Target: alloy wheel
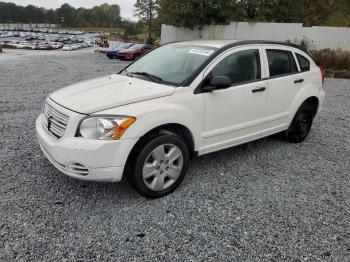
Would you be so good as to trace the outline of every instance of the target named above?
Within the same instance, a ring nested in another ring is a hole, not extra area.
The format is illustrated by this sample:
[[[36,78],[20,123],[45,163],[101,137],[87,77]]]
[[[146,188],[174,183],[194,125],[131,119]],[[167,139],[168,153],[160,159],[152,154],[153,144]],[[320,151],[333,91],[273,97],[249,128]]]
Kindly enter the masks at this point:
[[[144,162],[142,174],[144,183],[150,190],[155,191],[162,191],[167,189],[173,185],[177,181],[181,174],[183,168],[183,164],[184,160],[182,151],[174,144],[164,144],[157,147],[152,151],[149,154]]]

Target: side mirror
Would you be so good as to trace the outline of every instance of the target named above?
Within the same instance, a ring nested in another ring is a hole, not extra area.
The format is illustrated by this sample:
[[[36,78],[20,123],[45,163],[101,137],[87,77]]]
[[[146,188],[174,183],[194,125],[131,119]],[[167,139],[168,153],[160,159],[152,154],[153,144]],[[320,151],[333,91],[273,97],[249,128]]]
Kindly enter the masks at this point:
[[[210,81],[209,85],[204,86],[202,89],[203,92],[211,92],[215,90],[225,89],[229,88],[232,84],[232,82],[230,78],[226,76],[214,76]]]

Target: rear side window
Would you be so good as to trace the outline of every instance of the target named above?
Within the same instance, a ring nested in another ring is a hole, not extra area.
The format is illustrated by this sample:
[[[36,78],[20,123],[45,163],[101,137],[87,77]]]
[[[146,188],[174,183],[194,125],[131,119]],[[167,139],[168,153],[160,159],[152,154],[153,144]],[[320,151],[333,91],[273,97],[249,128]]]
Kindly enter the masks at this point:
[[[303,56],[299,54],[296,54],[296,56],[297,58],[302,72],[310,71],[310,63],[308,59]]]
[[[235,85],[261,79],[261,68],[259,50],[254,49],[250,50],[240,51],[230,55],[225,58],[213,69],[212,73],[212,77],[217,76],[226,76],[230,78],[232,82],[232,85]]]
[[[271,50],[266,50],[269,65],[270,77],[284,75],[293,73],[298,72],[296,63],[294,58],[292,52],[283,50],[275,50],[269,49]]]

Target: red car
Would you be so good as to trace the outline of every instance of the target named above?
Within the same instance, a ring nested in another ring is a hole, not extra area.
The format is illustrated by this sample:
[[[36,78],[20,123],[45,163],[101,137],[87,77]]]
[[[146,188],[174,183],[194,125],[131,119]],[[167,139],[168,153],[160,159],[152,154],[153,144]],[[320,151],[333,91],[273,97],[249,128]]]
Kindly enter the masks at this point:
[[[127,49],[121,50],[118,53],[118,58],[124,60],[133,60],[143,55],[148,52],[154,48],[152,45],[146,44],[136,44]]]

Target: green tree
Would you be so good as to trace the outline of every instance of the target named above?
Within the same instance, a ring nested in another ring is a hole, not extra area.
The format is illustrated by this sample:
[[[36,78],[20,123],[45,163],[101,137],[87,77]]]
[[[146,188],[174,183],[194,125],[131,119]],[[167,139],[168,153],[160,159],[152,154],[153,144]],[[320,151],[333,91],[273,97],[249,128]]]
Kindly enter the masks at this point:
[[[350,1],[346,0],[338,0],[335,5],[335,10],[330,13],[327,19],[325,24],[331,26],[335,26],[350,27]]]
[[[261,22],[280,22],[284,23],[299,22],[303,22],[303,14],[304,10],[303,3],[304,0],[244,0],[240,2],[242,12],[241,16],[247,15],[245,20],[249,20]],[[255,17],[249,17],[249,12],[253,9],[256,13]]]
[[[120,8],[118,5],[112,5],[104,4],[90,9],[82,8],[76,9],[68,4],[64,4],[59,8],[55,10],[51,9],[39,8],[35,6],[31,5],[24,7],[10,3],[0,2],[0,22],[5,23],[19,22],[20,23],[58,23],[68,27],[78,27],[76,26],[85,27],[93,26],[100,27],[117,27],[121,25]]]
[[[231,21],[254,21],[283,22],[302,22],[303,18],[303,0],[160,0],[160,16],[162,22],[187,27],[201,26],[209,24],[223,24],[228,23]]]
[[[181,26],[190,27],[206,25],[207,24],[226,23],[230,22],[230,19],[237,16],[239,3],[237,1],[227,0],[160,0],[160,17],[162,22],[176,25]]]
[[[16,22],[22,19],[21,16],[22,11],[23,7],[20,7],[15,4],[12,3],[0,2],[0,22],[6,23],[11,22]]]
[[[140,22],[135,22],[128,20],[123,20],[122,22],[122,26],[125,30],[125,35],[126,37],[130,36],[134,36],[139,34],[142,33],[142,23]]]
[[[135,15],[139,18],[141,22],[147,24],[148,30],[148,35],[149,39],[152,39],[152,35],[154,22],[158,14],[160,6],[159,5],[159,0],[137,0],[135,4]]]
[[[310,0],[304,0],[304,7],[305,11],[304,16],[304,24],[308,26],[321,25],[325,25],[328,18],[331,14],[331,13],[335,11],[337,3],[340,0],[324,0],[320,1]]]
[[[56,10],[59,20],[61,21],[63,26],[68,26],[75,25],[76,19],[76,9],[70,5],[66,3],[67,4],[63,4],[60,8]]]
[[[46,17],[49,23],[55,24],[58,23],[58,17],[56,12],[54,11],[56,10],[50,9],[48,11],[47,9],[46,16]]]

